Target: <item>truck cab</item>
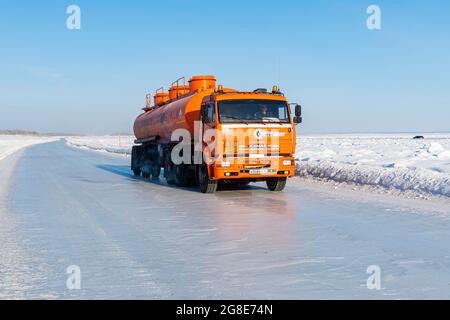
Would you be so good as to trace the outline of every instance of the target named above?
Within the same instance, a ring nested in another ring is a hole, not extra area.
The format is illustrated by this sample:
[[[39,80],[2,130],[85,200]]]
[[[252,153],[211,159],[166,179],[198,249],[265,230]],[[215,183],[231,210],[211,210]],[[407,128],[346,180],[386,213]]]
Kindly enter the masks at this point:
[[[258,89],[253,92],[221,91],[219,87],[218,93],[204,98],[201,111],[204,135],[203,150],[210,150],[206,154],[207,173],[212,185],[219,181],[243,184],[265,180],[270,191],[280,191],[285,187],[287,178],[294,176],[295,170],[296,124],[301,122],[301,107],[296,105],[293,116],[286,98],[274,87],[271,94],[262,89]],[[207,134],[212,130],[213,134]],[[213,148],[209,147],[214,144]]]

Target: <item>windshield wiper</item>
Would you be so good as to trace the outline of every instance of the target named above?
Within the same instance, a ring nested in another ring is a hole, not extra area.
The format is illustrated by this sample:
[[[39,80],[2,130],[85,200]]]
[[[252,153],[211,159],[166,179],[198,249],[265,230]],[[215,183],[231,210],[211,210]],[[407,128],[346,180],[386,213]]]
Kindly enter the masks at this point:
[[[263,117],[262,119],[263,123],[264,121],[272,123],[279,123],[281,122],[280,119],[273,117]]]
[[[221,118],[224,117],[235,120],[237,120],[248,125],[248,121],[247,121],[244,119],[238,117],[227,115],[222,115]]]

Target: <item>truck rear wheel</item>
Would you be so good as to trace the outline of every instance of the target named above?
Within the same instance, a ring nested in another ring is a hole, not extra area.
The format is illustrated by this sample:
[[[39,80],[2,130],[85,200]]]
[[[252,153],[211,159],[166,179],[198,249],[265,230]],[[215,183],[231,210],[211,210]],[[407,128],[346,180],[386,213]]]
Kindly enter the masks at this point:
[[[217,179],[216,181],[210,180],[207,167],[206,164],[203,164],[199,166],[198,171],[198,179],[201,193],[212,193],[216,192],[218,183]]]
[[[142,146],[134,146],[132,147],[131,164],[131,168],[135,176],[140,176],[141,174],[141,170],[140,166],[143,150]]]
[[[175,165],[175,182],[177,186],[184,187],[188,186],[191,182],[189,169],[186,165],[182,164],[178,165]]]
[[[151,166],[151,174],[153,179],[158,179],[160,175],[161,171],[161,168],[159,164],[153,163]]]
[[[266,180],[266,182],[267,186],[270,191],[281,191],[285,188],[287,180],[286,176],[281,178],[270,178]]]
[[[168,151],[165,158],[164,169],[164,175],[168,184],[174,184],[175,182],[175,178],[174,165],[171,159],[171,153],[169,152]]]

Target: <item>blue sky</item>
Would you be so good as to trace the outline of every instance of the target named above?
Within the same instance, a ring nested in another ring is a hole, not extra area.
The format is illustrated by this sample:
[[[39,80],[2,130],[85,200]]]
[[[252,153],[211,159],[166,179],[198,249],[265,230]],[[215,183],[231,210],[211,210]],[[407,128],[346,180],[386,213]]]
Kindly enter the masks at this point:
[[[41,1],[2,1],[0,15],[0,128],[17,128],[53,132],[74,132],[92,134],[131,132],[134,119],[145,102],[145,94],[182,76],[213,73],[224,86],[247,90],[279,84],[289,100],[303,104],[305,121],[299,132],[352,132],[449,131],[450,107],[450,1],[366,1],[362,0],[276,1],[228,1],[224,2],[202,1]],[[372,32],[366,28],[366,8],[372,4],[380,5],[382,15],[382,30]],[[66,9],[71,3],[81,7],[81,30],[67,30],[66,25]]]

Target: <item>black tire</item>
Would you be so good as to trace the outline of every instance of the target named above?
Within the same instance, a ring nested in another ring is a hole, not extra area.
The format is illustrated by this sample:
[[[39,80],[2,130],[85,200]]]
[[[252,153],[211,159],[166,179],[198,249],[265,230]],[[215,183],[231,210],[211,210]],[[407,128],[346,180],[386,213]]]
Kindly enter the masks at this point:
[[[174,169],[175,177],[175,181],[176,185],[182,187],[186,187],[191,183],[191,179],[189,170],[188,166],[184,165],[185,164],[181,164],[179,165],[175,165]]]
[[[131,164],[131,168],[135,176],[140,176],[141,172],[140,163],[141,163],[143,150],[142,146],[134,146],[132,147]]]
[[[142,171],[142,177],[145,178],[149,178],[150,177],[150,173],[149,173]]]
[[[246,181],[245,180],[241,181],[237,184],[240,186],[244,186],[244,187],[249,185],[250,183],[250,181]]]
[[[287,180],[286,176],[281,178],[270,178],[266,180],[266,182],[267,186],[270,191],[277,191],[275,192],[281,191],[285,188]]]
[[[217,189],[218,181],[213,181],[209,179],[209,177],[206,164],[203,164],[198,166],[198,180],[200,188],[201,193],[215,193]]]
[[[174,165],[171,159],[171,155],[170,151],[168,151],[165,158],[164,169],[164,175],[168,184],[174,184],[175,182],[175,178]]]
[[[152,164],[151,169],[151,173],[152,179],[158,179],[160,175],[161,171],[161,168],[159,164]]]

